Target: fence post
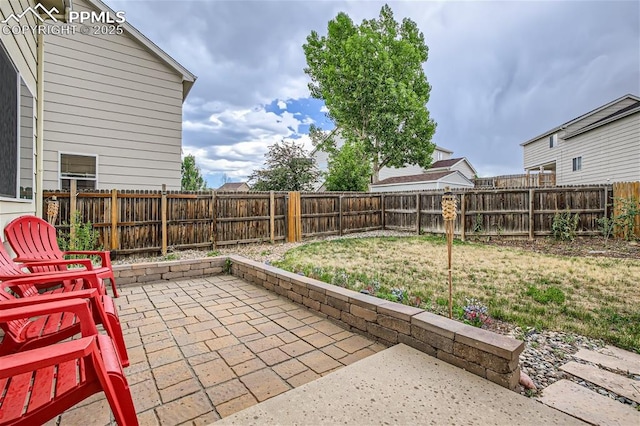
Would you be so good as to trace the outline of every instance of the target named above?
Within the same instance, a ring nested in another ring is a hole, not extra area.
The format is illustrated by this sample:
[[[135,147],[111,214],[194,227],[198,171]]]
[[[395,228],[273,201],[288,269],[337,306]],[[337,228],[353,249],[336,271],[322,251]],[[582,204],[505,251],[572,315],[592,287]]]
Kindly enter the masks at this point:
[[[270,205],[269,203],[270,211],[270,240],[272,244],[274,243],[275,239],[275,198],[274,191],[270,191]]]
[[[70,244],[69,246],[71,250],[75,249],[76,222],[77,200],[77,181],[74,179],[70,179],[70,210],[69,214],[70,224],[70,234],[69,232],[70,240]]]
[[[416,235],[420,235],[421,215],[421,197],[419,192],[417,195],[416,193]]]
[[[381,222],[382,230],[385,230],[386,226],[385,221],[385,198],[384,194],[381,194]]]
[[[535,234],[535,230],[534,207],[534,196],[535,190],[531,188],[530,190],[529,188],[529,240],[534,240]]]
[[[117,250],[119,246],[118,227],[118,193],[117,189],[112,189],[111,194],[111,234],[110,243],[111,250]]]
[[[212,248],[215,250],[217,246],[217,201],[216,192],[214,189],[212,192],[212,230],[211,234],[212,242]]]
[[[603,189],[604,191],[604,217],[605,219],[608,218],[608,187],[605,186]]]
[[[343,197],[341,194],[338,198],[339,212],[338,220],[339,224],[339,235],[342,236],[343,234],[343,224],[342,226],[343,218],[343,212],[342,201]]]
[[[163,257],[167,254],[167,199],[166,184],[162,184],[161,203],[161,218],[162,224],[161,228],[162,244],[161,248]]]
[[[460,206],[461,212],[460,216],[461,226],[461,241],[465,242],[466,234],[466,216],[465,193],[461,193],[461,201]]]
[[[291,191],[293,192],[289,192],[288,203],[288,229],[287,227],[288,235],[288,242],[296,242],[301,240],[301,235],[302,231],[301,220],[300,193]]]

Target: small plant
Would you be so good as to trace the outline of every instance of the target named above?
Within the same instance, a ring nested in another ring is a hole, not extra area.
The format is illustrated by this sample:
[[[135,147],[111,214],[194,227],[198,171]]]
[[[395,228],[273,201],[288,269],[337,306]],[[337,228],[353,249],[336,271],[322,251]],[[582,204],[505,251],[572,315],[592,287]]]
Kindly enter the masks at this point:
[[[220,254],[220,252],[216,250],[211,251],[207,252],[206,256],[208,257],[212,257],[219,256]]]
[[[178,254],[174,253],[169,253],[163,257],[163,260],[168,261],[180,260]]]
[[[331,284],[336,285],[342,287],[346,287],[348,283],[348,279],[349,279],[348,275],[345,270],[340,270],[336,272],[332,278]]]
[[[608,240],[611,235],[612,235],[614,229],[615,221],[612,219],[607,217],[604,217],[597,219],[597,224],[598,222],[599,229],[603,236],[605,240]]]
[[[227,258],[223,266],[223,272],[228,275],[230,275],[232,271],[232,262],[230,258]]]
[[[483,219],[482,215],[478,213],[479,214],[476,214],[473,230],[474,233],[482,233],[484,230],[483,223]]]
[[[557,240],[566,241],[573,241],[575,238],[579,221],[579,214],[572,215],[570,211],[568,210],[564,212],[556,212],[554,216],[551,229],[553,235]]]
[[[99,242],[99,233],[95,230],[94,230],[91,222],[82,222],[82,217],[79,211],[76,211],[71,218],[71,224],[65,222],[62,224],[70,227],[73,226],[75,230],[73,238],[72,239],[70,231],[58,233],[57,241],[59,247],[62,251],[79,250],[77,251],[90,250],[102,250],[102,246]],[[92,256],[91,258],[93,262],[100,262],[100,256]],[[73,258],[84,257],[86,256],[73,256]]]
[[[395,288],[391,290],[391,295],[396,298],[394,299],[399,303],[403,303],[406,297],[406,291],[402,289]]]
[[[635,239],[635,223],[636,217],[640,215],[640,203],[637,198],[634,197],[630,198],[616,198],[616,203],[618,208],[619,214],[614,217],[614,226],[618,227],[623,237],[627,241],[631,241]]]
[[[474,298],[469,298],[471,299],[466,299],[466,305],[463,309],[464,311],[464,315],[463,317],[465,322],[476,327],[481,327],[486,324],[490,323],[490,318],[488,314],[488,309],[483,303],[478,300]]]

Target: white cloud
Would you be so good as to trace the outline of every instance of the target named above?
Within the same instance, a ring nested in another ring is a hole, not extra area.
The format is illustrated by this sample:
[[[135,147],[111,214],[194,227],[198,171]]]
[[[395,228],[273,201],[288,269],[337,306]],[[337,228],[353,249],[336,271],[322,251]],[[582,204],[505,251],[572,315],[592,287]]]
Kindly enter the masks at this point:
[[[320,109],[320,112],[324,113],[328,113],[329,111],[329,109],[325,106],[327,105],[323,105]]]
[[[282,101],[283,100],[278,100],[277,105],[281,110],[285,110],[287,109],[287,105],[286,102]]]

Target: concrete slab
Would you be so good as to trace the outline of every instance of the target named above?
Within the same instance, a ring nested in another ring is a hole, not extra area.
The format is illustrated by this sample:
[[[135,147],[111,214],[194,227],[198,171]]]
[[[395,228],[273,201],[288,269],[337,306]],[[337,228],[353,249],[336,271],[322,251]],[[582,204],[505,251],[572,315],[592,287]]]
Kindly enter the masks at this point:
[[[615,357],[632,363],[637,366],[639,372],[640,370],[640,354],[638,354],[628,351],[612,346],[606,346],[602,349],[601,353]]]
[[[606,352],[599,352],[591,350],[581,349],[574,356],[583,360],[595,363],[605,367],[633,374],[640,374],[640,363],[632,360],[621,357],[620,349],[613,351],[610,349]]]
[[[581,421],[437,359],[405,345],[399,344],[312,382],[218,421],[215,425],[267,425],[340,424],[358,425],[369,424],[429,424],[502,425],[509,424],[528,425],[585,425]]]
[[[572,361],[560,367],[561,370],[595,384],[626,398],[636,402],[640,403],[640,381],[630,379],[621,375],[609,372],[590,365],[581,364]]]
[[[543,395],[539,400],[548,405],[594,425],[608,426],[618,425],[623,426],[640,424],[640,413],[631,407],[599,394],[568,380],[561,380],[543,389]]]

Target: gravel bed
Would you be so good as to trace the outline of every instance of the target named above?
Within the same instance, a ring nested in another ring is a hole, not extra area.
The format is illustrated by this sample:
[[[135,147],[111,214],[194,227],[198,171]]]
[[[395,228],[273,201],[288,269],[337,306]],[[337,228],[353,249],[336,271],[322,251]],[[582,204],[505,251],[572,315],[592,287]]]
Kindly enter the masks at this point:
[[[521,390],[521,394],[528,396],[535,396],[540,395],[544,388],[561,379],[571,380],[596,392],[637,408],[638,404],[628,399],[615,394],[593,384],[561,371],[559,367],[571,361],[575,361],[584,364],[593,364],[577,358],[573,355],[581,349],[588,349],[597,350],[605,346],[603,341],[569,333],[529,329],[525,330],[506,323],[494,321],[491,330],[503,334],[525,341],[525,348],[520,357],[520,369],[531,378],[537,387],[536,391]],[[386,236],[414,236],[414,233],[385,230],[381,230],[338,236],[332,236],[295,243],[267,243],[239,245],[216,249],[216,255],[237,254],[261,262],[272,262],[280,259],[287,251],[304,244],[316,241],[326,241],[344,238],[362,238]],[[193,250],[171,252],[166,256],[132,256],[120,259],[114,260],[113,264],[126,264],[144,262],[154,262],[166,260],[185,260],[205,257],[213,251]],[[640,376],[630,376],[637,381],[640,388]]]

